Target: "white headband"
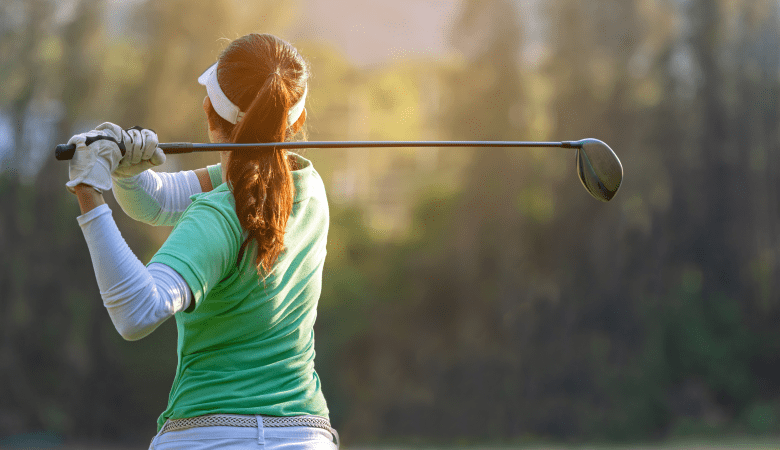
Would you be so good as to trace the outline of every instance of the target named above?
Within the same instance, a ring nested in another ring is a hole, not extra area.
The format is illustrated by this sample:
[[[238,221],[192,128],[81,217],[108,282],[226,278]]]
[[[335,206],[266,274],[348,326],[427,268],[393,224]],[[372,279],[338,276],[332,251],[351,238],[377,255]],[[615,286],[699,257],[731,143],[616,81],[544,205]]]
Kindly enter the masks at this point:
[[[213,63],[198,79],[199,84],[205,86],[212,105],[217,113],[226,120],[232,124],[236,124],[243,118],[244,114],[238,107],[229,100],[220,87],[217,78],[217,67],[218,63]],[[294,124],[299,118],[303,111],[308,89],[307,85],[301,98],[298,102],[289,109],[287,120],[288,126]]]

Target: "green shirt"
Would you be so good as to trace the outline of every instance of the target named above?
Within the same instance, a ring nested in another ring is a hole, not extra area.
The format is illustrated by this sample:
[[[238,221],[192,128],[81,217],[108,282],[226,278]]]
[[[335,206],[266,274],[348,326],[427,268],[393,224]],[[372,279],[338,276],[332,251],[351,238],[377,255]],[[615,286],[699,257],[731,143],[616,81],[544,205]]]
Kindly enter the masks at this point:
[[[288,154],[298,162],[299,170],[293,171],[295,190],[294,204],[285,235],[285,250],[278,259],[271,274],[264,279],[258,276],[255,267],[256,243],[250,244],[238,267],[236,262],[240,246],[245,236],[235,211],[235,200],[226,182],[212,191],[192,196],[193,202],[175,226],[169,237],[150,262],[166,264],[180,274],[190,287],[194,298],[189,309],[175,315],[178,331],[178,365],[167,408],[158,419],[158,431],[167,420],[219,413],[280,416],[313,415],[328,417],[328,411],[314,367],[314,338],[313,331],[326,251],[326,240],[329,221],[327,201],[323,182],[309,161],[295,154]]]

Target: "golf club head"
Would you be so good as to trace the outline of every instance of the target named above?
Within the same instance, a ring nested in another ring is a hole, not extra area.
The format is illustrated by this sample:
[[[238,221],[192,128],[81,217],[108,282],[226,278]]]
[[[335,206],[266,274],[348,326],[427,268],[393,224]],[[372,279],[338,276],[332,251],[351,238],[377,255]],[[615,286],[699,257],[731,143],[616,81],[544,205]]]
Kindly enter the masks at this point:
[[[598,200],[606,202],[612,199],[617,192],[622,182],[623,174],[623,169],[620,161],[612,149],[602,141],[595,139],[584,139],[577,142],[577,169],[580,180],[589,193]]]

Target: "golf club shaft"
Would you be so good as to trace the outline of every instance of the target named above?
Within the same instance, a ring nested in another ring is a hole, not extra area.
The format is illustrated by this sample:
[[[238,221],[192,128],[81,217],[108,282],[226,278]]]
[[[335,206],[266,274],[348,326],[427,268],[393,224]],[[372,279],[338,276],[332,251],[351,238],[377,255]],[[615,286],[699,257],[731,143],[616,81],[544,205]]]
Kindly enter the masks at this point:
[[[540,147],[581,148],[580,141],[545,142],[523,141],[302,141],[300,142],[266,143],[189,143],[185,142],[165,143],[158,144],[165,154],[175,154],[210,151],[230,151],[244,149],[270,148],[274,147],[288,149],[315,148],[368,148],[391,147]],[[59,160],[68,160],[72,158],[76,148],[75,144],[61,144],[55,148],[55,157]]]

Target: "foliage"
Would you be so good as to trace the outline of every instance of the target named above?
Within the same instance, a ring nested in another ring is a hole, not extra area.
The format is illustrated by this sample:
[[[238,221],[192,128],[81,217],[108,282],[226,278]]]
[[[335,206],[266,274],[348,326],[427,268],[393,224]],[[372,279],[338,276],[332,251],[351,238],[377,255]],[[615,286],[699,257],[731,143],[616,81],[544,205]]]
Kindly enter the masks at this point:
[[[317,366],[334,423],[347,442],[502,443],[554,440],[640,441],[731,434],[771,435],[780,432],[780,344],[778,290],[778,187],[780,108],[778,5],[774,1],[598,1],[550,0],[542,4],[545,21],[542,56],[533,67],[523,63],[527,46],[517,2],[463,0],[453,31],[455,58],[357,69],[325,43],[300,42],[313,67],[309,136],[314,139],[510,139],[571,140],[592,135],[612,145],[625,165],[626,184],[609,205],[590,200],[575,178],[570,153],[545,151],[307,152],[327,184],[332,207],[327,260],[317,323]],[[6,81],[0,95],[0,110],[13,126],[14,155],[1,160],[0,214],[0,322],[0,436],[46,429],[77,439],[145,441],[166,401],[175,366],[175,328],[170,322],[139,343],[120,340],[99,302],[89,256],[75,221],[76,204],[63,188],[64,166],[43,158],[37,175],[26,175],[23,161],[34,161],[24,125],[34,105],[56,98],[56,143],[100,120],[153,125],[168,140],[206,140],[199,107],[203,90],[192,81],[220,50],[215,35],[192,30],[282,30],[295,12],[294,6],[263,1],[254,10],[236,1],[210,1],[188,9],[182,1],[141,3],[129,31],[112,33],[78,24],[100,22],[105,6],[100,0],[78,2],[69,18],[45,0],[0,5],[0,73]],[[129,223],[109,197],[122,233],[142,259],[149,259],[168,231]],[[171,159],[164,171],[213,163],[213,158]]]

